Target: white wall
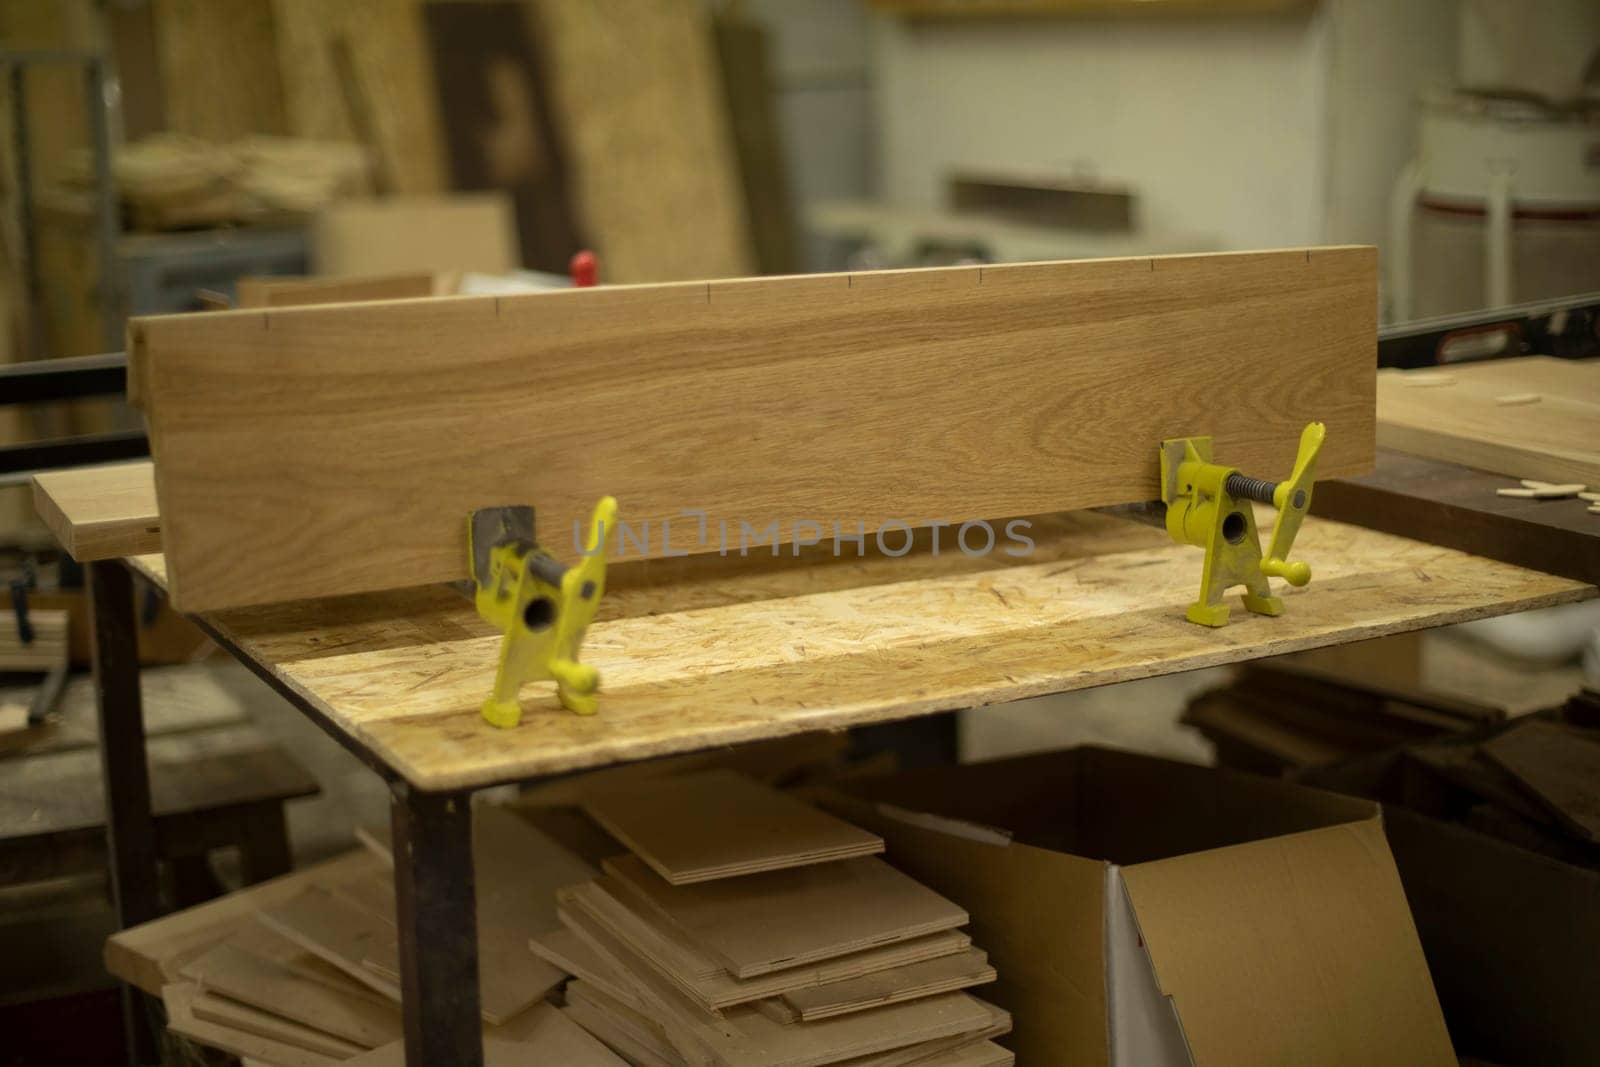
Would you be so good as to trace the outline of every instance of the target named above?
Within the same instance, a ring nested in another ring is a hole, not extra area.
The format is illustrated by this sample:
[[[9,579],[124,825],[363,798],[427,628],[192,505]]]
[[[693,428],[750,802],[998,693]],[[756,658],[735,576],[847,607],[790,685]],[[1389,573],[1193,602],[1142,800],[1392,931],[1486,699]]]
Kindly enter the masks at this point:
[[[877,40],[879,163],[884,199],[906,208],[940,206],[946,172],[954,165],[1062,169],[1087,164],[1103,178],[1129,182],[1138,190],[1146,231],[1212,234],[1223,249],[1318,243],[1323,236],[1327,142],[1328,40],[1326,7],[1289,15],[961,20],[923,22],[882,19]]]

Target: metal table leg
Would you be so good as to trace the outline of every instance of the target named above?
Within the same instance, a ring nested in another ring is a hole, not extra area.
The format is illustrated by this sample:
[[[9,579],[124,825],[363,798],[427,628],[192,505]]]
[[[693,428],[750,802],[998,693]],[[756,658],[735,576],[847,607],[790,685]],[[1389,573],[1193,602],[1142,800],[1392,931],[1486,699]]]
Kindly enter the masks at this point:
[[[451,1064],[457,1067],[482,1067],[482,1055],[470,793],[440,794],[420,793],[399,782],[392,785],[391,811],[406,1062],[411,1067]]]
[[[140,687],[136,620],[132,575],[121,561],[110,560],[91,563],[86,571],[93,630],[93,666],[104,790],[108,856],[113,900],[119,929],[151,920],[159,915],[158,876]],[[155,1047],[144,993],[126,986],[123,992],[125,1023],[131,1057],[135,1063],[155,1062]]]

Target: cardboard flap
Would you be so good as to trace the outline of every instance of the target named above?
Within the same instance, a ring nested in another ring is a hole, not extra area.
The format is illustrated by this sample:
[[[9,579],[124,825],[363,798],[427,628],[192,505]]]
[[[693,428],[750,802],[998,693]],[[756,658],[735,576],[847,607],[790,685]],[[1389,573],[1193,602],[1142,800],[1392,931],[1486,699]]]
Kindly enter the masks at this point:
[[[1376,818],[1124,868],[1122,874],[1162,992],[1172,998],[1197,1067],[1275,1067],[1280,1064],[1379,1067],[1453,1066],[1456,1061],[1381,823]]]
[[[1103,981],[1102,901],[1105,864],[1013,843],[967,823],[896,814],[895,809],[830,793],[819,800],[839,815],[884,837],[887,860],[969,911],[974,945],[987,951],[1000,979],[985,988],[984,997],[1013,1012],[1015,1029],[1007,1041],[1022,1063],[1070,1063],[1087,1067],[1106,1067],[1106,996]]]

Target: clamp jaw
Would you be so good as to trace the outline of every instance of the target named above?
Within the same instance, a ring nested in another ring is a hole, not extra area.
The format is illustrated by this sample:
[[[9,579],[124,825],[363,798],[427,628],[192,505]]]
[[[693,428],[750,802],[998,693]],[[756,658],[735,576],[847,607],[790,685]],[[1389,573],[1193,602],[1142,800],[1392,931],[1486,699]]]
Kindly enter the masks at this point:
[[[1160,454],[1162,500],[1166,507],[1166,527],[1173,540],[1205,549],[1200,598],[1186,610],[1189,621],[1217,628],[1227,623],[1230,608],[1220,602],[1227,589],[1244,585],[1243,605],[1252,612],[1275,616],[1282,612],[1282,599],[1272,595],[1268,576],[1280,577],[1297,587],[1308,583],[1312,574],[1308,563],[1288,560],[1290,549],[1311,503],[1315,464],[1325,437],[1325,425],[1313,421],[1303,431],[1294,470],[1287,480],[1276,483],[1245,476],[1235,469],[1212,463],[1211,437],[1177,438],[1163,441]],[[1273,505],[1279,511],[1268,549],[1263,558],[1251,500]]]
[[[580,715],[597,711],[598,670],[578,661],[579,648],[604,592],[606,531],[614,527],[618,504],[609,496],[598,503],[591,521],[582,562],[567,568],[534,541],[534,508],[521,506],[478,509],[469,518],[469,553],[471,557],[475,606],[480,616],[503,633],[493,691],[482,707],[483,718],[497,727],[511,728],[520,721],[519,689],[528,681],[555,680],[561,704]]]

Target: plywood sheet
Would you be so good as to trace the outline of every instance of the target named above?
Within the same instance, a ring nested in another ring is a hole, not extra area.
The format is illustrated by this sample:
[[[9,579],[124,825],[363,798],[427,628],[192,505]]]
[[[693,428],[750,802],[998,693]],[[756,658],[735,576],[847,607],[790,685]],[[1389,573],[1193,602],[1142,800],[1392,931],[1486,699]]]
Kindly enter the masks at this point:
[[[542,1003],[524,1013],[507,1025],[486,1030],[483,1039],[484,1067],[523,1067],[528,1064],[558,1064],[564,1067],[623,1067],[624,1063],[559,1010]],[[346,1061],[347,1067],[407,1067],[403,1042],[395,1042]]]
[[[720,769],[682,775],[630,789],[592,793],[581,802],[586,812],[669,883],[680,885],[883,852],[883,839],[751,778],[730,770]]]
[[[193,983],[178,982],[165,985],[160,992],[171,1030],[195,1041],[241,1057],[248,1057],[281,1067],[332,1067],[346,1060],[342,1057],[332,1057],[232,1027],[197,1018],[192,1010],[199,991]]]
[[[161,534],[152,462],[142,461],[134,463],[72,469],[38,474],[33,479],[35,508],[56,539],[71,557],[79,563],[161,551]]]
[[[107,941],[105,959],[109,972],[153,995],[161,995],[163,986],[172,982],[184,965],[235,934],[242,925],[251,922],[257,910],[291,900],[310,886],[327,885],[382,869],[379,861],[360,848],[338,857],[227,895],[216,900],[114,933]]]
[[[971,939],[960,930],[946,930],[921,937],[838,956],[806,966],[793,967],[745,979],[737,978],[690,941],[646,901],[633,894],[614,878],[604,877],[589,885],[570,887],[558,894],[558,900],[567,911],[580,910],[639,954],[662,974],[707,1008],[717,1010],[819,985],[851,981],[862,976],[966,951]]]
[[[789,1017],[807,1022],[989,983],[998,977],[981,949],[969,949],[961,953],[900,967],[851,980],[787,992],[781,998]]]
[[[355,1044],[322,1032],[269,1011],[253,1007],[212,993],[202,987],[190,1006],[196,1019],[259,1035],[284,1044],[343,1060],[360,1053],[363,1049]]]
[[[231,941],[218,946],[185,967],[181,973],[209,990],[367,1048],[392,1042],[401,1038],[401,1021],[398,1006],[363,995],[354,995],[302,976],[284,964],[249,951]]]
[[[904,537],[898,526],[1029,514],[1157,498],[1157,443],[1166,436],[1211,433],[1219,459],[1271,477],[1287,472],[1306,421],[1328,423],[1320,475],[1359,474],[1372,465],[1375,265],[1371,248],[1338,248],[759,279],[142,318],[132,323],[130,386],[149,417],[173,603],[186,612],[457,579],[467,575],[466,518],[472,508],[525,500],[537,506],[544,535],[562,555],[602,494],[615,494],[634,536],[625,555],[659,557],[730,547],[777,553],[764,539],[770,526],[780,543],[884,528],[891,551]]]
[[[1579,361],[1533,356],[1417,371],[1385,370],[1378,375],[1378,442],[1382,447],[1519,478],[1600,484],[1600,361]]]
[[[606,872],[629,886],[688,937],[742,979],[965,925],[966,911],[874,856],[688,886],[674,886],[658,877],[635,857],[625,855],[605,864]]]

